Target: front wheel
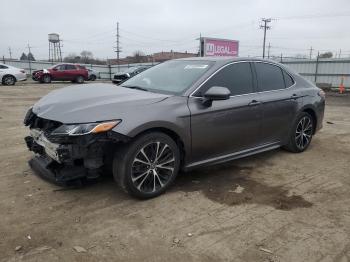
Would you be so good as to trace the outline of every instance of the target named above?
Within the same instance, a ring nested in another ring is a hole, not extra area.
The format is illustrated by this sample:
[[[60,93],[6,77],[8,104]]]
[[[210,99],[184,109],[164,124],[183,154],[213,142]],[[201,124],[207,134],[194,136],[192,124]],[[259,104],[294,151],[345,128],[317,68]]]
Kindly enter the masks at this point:
[[[51,76],[47,74],[45,74],[42,78],[42,83],[48,83],[46,84],[51,83]]]
[[[302,112],[298,117],[296,121],[293,126],[292,131],[290,135],[288,144],[285,147],[286,150],[296,153],[302,152],[306,150],[310,144],[311,142],[314,130],[314,121],[311,115],[305,112]]]
[[[167,135],[159,132],[153,132],[141,136],[120,150],[116,152],[113,163],[113,174],[119,185],[131,195],[138,198],[145,199],[155,197],[163,193],[173,182],[177,175],[180,164],[180,152],[178,147],[174,140]]]

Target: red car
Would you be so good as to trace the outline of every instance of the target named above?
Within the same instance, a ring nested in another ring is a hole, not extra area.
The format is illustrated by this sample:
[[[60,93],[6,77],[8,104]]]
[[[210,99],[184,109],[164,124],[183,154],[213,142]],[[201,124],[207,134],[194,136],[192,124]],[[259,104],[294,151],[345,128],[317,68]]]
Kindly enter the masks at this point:
[[[88,80],[88,71],[85,67],[78,65],[74,64],[70,64],[66,63],[68,64],[59,64],[52,67],[48,69],[38,70],[33,72],[32,75],[32,79],[36,81],[40,81],[42,83],[49,83],[52,81],[70,81],[78,83],[82,83],[86,80]]]

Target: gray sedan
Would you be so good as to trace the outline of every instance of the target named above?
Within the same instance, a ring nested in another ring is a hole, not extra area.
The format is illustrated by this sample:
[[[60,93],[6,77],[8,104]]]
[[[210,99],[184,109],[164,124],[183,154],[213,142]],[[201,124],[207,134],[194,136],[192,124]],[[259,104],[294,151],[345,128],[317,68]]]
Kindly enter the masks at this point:
[[[28,148],[37,155],[29,163],[35,171],[56,182],[62,183],[70,180],[85,179],[94,179],[107,170],[111,171],[119,185],[133,196],[140,198],[151,198],[163,193],[174,181],[179,171],[225,162],[281,147],[295,153],[303,152],[310,144],[313,136],[322,126],[325,103],[325,93],[313,84],[281,64],[266,60],[243,58],[228,59],[220,58],[194,58],[188,59],[172,60],[158,65],[139,74],[117,86],[110,84],[96,84],[73,86],[56,90],[39,100],[27,113],[24,122],[30,129],[30,135],[25,138]]]

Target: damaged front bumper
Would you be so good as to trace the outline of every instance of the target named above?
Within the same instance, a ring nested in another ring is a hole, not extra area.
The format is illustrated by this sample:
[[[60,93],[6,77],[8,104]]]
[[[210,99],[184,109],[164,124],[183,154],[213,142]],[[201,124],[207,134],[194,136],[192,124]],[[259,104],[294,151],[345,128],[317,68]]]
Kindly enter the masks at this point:
[[[26,144],[29,150],[34,152],[37,155],[29,161],[29,164],[34,171],[42,177],[59,184],[69,181],[84,178],[90,179],[99,177],[105,169],[105,165],[111,165],[114,151],[118,146],[118,143],[127,141],[127,138],[114,132],[108,132],[104,134],[96,135],[90,135],[75,137],[59,137],[57,138],[47,137],[43,131],[36,129],[31,129],[30,136],[25,137]]]

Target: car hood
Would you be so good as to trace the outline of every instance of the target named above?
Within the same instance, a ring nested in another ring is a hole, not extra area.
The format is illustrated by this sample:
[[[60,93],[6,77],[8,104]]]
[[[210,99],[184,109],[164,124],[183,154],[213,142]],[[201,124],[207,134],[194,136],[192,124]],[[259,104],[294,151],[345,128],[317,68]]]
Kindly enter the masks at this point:
[[[123,72],[119,73],[115,73],[114,76],[126,76],[128,73],[124,73]],[[131,73],[129,73],[129,74],[130,74]]]
[[[39,70],[35,70],[31,73],[35,74],[39,72],[43,72],[43,69]]]
[[[152,104],[160,102],[169,97],[169,95],[160,94],[117,86],[110,84],[86,84],[82,85],[71,86],[53,91],[39,100],[33,107],[33,112],[38,116],[42,118],[56,121],[67,124],[95,122],[100,121],[118,119],[127,114],[132,110],[139,110],[141,114],[146,108]]]

